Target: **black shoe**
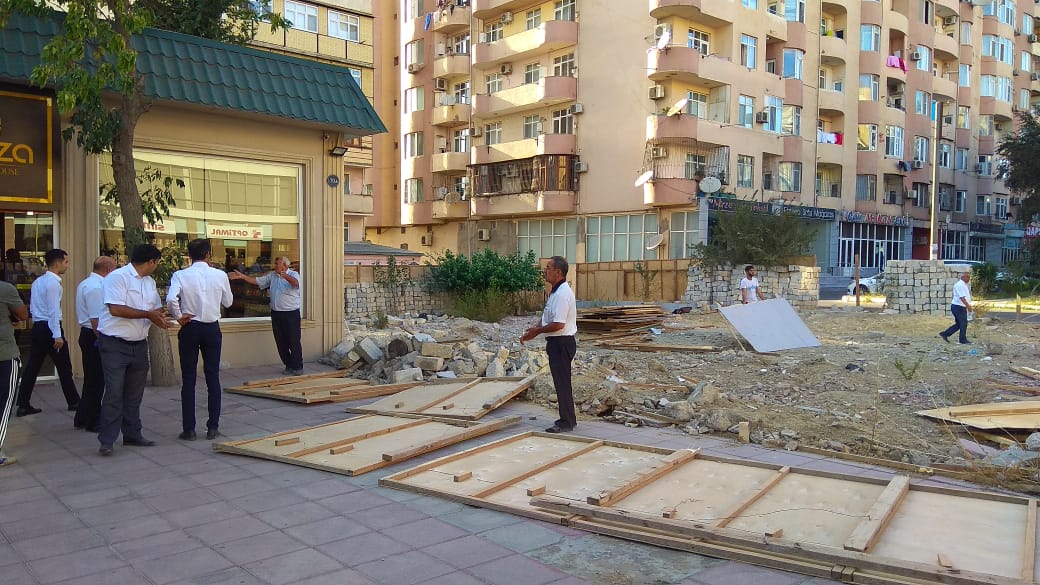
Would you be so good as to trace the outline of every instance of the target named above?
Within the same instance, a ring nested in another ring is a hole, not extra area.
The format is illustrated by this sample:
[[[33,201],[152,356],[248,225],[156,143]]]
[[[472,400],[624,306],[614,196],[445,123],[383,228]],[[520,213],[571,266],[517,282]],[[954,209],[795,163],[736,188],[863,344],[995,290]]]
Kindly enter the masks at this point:
[[[940,333],[939,336],[940,337],[947,343],[950,343],[949,339],[949,335],[942,333]]]
[[[42,412],[42,409],[34,407],[31,405],[26,406],[19,406],[16,411],[16,417],[21,417],[36,414]]]
[[[208,429],[206,435],[206,440],[213,440],[219,437],[223,436],[218,429]]]
[[[99,449],[100,455],[105,456],[111,456],[113,453],[113,447],[110,445],[101,445]]]
[[[289,375],[293,376],[297,376],[304,375],[304,371],[301,367],[301,369],[294,369],[289,371]]]
[[[554,425],[551,427],[547,428],[545,432],[550,433],[565,433],[573,431],[573,427],[570,428],[562,427],[558,425]]]
[[[294,370],[289,368],[286,368],[280,373],[285,376],[294,375],[292,374]]]
[[[124,438],[122,444],[125,446],[133,446],[148,447],[156,445],[155,441],[149,440],[142,437],[137,439],[130,439]]]
[[[67,408],[68,411],[70,411],[74,412],[78,410],[78,403],[74,403],[76,404],[69,404]]]
[[[194,441],[197,437],[195,430],[190,431],[184,431],[178,435],[178,439],[189,441]]]

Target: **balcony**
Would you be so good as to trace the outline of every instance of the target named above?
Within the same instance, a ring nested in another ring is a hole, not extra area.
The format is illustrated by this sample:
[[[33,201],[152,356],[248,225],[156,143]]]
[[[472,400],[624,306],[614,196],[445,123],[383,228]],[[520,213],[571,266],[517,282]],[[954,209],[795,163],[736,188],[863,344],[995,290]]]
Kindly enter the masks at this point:
[[[434,126],[453,126],[467,124],[469,120],[471,107],[469,104],[454,104],[434,107],[431,113],[431,124]]]
[[[538,0],[473,0],[471,4],[472,8],[473,16],[478,19],[484,20],[495,13],[507,10],[515,12],[538,4]]]
[[[432,155],[430,162],[430,170],[434,173],[439,173],[452,172],[457,173],[466,171],[470,156],[468,152],[445,152]]]
[[[474,215],[480,217],[503,217],[507,218],[520,215],[549,215],[568,214],[576,212],[576,191],[541,191],[537,192],[505,195],[478,196],[474,198],[473,205]]]
[[[711,122],[693,115],[684,114],[670,116],[656,115],[647,117],[647,130],[646,135],[648,140],[659,141],[680,140],[692,138],[701,143],[721,145],[729,144],[732,140],[732,130],[723,128],[719,123]]]
[[[473,95],[473,116],[478,118],[505,115],[554,105],[575,100],[577,93],[577,79],[573,77],[553,76],[540,79],[537,83],[526,84],[489,94]]]
[[[689,206],[696,197],[697,188],[695,180],[682,178],[664,178],[662,179],[655,179],[645,184],[643,188],[644,198],[644,204],[655,207],[676,206]]]
[[[344,194],[344,213],[350,214],[371,215],[373,212],[373,198],[371,195],[351,194]]]
[[[840,92],[831,90],[823,90],[819,92],[819,107],[822,113],[827,113],[831,115],[838,114],[843,114],[847,107],[847,98],[844,92]]]
[[[464,201],[434,200],[431,206],[431,218],[439,220],[464,219],[470,216],[470,201]]]
[[[936,76],[933,81],[932,88],[933,99],[937,100],[954,102],[957,98],[957,90],[958,86],[955,80],[957,73],[952,73],[949,79],[943,76]]]
[[[681,46],[672,46],[661,50],[654,49],[648,52],[648,68],[649,78],[654,81],[671,80],[694,84],[714,86],[724,81],[735,85],[734,76],[741,70],[747,70],[728,59],[715,56],[702,57],[698,49]],[[762,77],[762,71],[756,71],[757,77]]]
[[[470,72],[469,67],[469,55],[447,55],[436,57],[433,62],[433,78],[449,78],[469,76]]]
[[[470,26],[470,8],[468,7],[457,7],[452,11],[444,11],[444,16],[441,18],[441,11],[435,11],[431,30],[436,33],[447,34],[456,34],[460,32],[468,30]],[[421,21],[425,19],[415,19]]]
[[[847,58],[848,50],[847,44],[844,38],[840,38],[836,36],[824,36],[820,38],[821,61],[825,64],[833,66],[845,63]]]
[[[906,15],[893,9],[891,9],[884,12],[884,22],[889,28],[906,34],[909,32],[909,21]],[[869,20],[866,22],[881,22],[877,21]]]
[[[484,42],[473,45],[473,66],[477,69],[493,69],[506,62],[519,61],[577,44],[578,32],[578,22],[553,20],[543,23],[536,28],[512,35],[493,42]]]
[[[825,164],[841,166],[845,165],[845,153],[848,151],[844,145],[825,143],[819,143],[817,150],[817,158],[818,164]]]
[[[551,154],[574,154],[576,149],[576,136],[572,134],[541,134],[536,138],[513,141],[488,146],[484,145],[474,146],[472,149],[475,155],[473,163],[479,165],[533,157],[538,155]]]
[[[945,61],[956,61],[959,57],[959,42],[953,37],[949,36],[938,30],[935,36],[933,51],[934,53],[933,58]]]
[[[432,214],[432,201],[424,201],[416,203],[403,203],[401,207],[401,221],[402,225],[426,225],[435,223]]]
[[[720,2],[716,0],[649,0],[650,17],[660,20],[674,16],[700,23],[715,26],[729,25],[737,20],[740,13],[738,11],[739,3],[727,2]]]

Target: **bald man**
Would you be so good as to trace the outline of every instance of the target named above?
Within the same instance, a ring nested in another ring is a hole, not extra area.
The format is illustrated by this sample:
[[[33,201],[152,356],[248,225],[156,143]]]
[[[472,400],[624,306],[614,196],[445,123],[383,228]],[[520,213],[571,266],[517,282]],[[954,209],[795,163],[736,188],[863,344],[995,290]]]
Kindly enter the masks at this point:
[[[100,256],[93,262],[93,271],[78,286],[76,292],[76,313],[80,328],[78,343],[81,350],[84,375],[81,398],[74,419],[74,428],[82,428],[89,432],[97,433],[101,403],[104,387],[104,380],[100,356],[97,345],[97,331],[98,321],[104,308],[102,285],[103,278],[116,268],[116,261],[108,256]]]

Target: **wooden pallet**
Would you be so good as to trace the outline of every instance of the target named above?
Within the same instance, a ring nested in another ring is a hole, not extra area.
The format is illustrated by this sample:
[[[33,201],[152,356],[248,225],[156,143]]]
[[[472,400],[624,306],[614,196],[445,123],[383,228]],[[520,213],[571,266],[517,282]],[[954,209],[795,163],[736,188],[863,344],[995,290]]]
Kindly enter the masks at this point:
[[[1040,400],[1030,400],[1013,402],[978,404],[950,407],[918,411],[916,414],[937,419],[961,424],[980,429],[1035,429],[1040,428]]]
[[[402,391],[394,395],[363,406],[347,408],[346,412],[382,414],[406,413],[471,420],[476,420],[484,416],[522,392],[533,383],[538,374],[526,377],[481,378],[445,383],[423,385]]]
[[[364,380],[341,378],[322,378],[268,386],[243,386],[223,388],[226,392],[307,404],[346,402],[389,395],[418,385],[422,382],[411,382],[399,384],[370,385]]]
[[[703,455],[693,450],[670,450],[577,437],[528,432],[467,450],[383,478],[380,485],[448,498],[452,500],[555,522],[594,532],[853,583],[933,583],[1009,585],[1036,582],[1037,503],[1034,499],[911,484],[905,475],[884,480]]]
[[[630,332],[661,325],[667,313],[656,305],[624,305],[620,306],[607,306],[580,310],[576,320],[579,330],[585,332]]]
[[[327,424],[288,431],[248,440],[213,443],[214,451],[245,455],[349,475],[357,475],[418,456],[440,448],[490,433],[520,422],[520,416],[498,419],[482,423],[407,415],[367,415]]]

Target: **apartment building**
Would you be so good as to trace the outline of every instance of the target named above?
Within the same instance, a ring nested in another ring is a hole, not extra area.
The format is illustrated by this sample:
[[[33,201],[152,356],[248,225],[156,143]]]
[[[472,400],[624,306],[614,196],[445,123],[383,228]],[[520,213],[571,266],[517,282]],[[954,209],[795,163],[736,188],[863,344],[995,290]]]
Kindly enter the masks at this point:
[[[467,253],[487,245],[505,252],[533,250],[542,257],[560,253],[578,263],[684,257],[709,234],[714,218],[745,201],[761,213],[795,210],[815,232],[814,252],[822,269],[837,274],[850,272],[856,257],[867,273],[882,269],[887,259],[965,258],[1004,263],[1019,257],[1024,235],[1019,200],[1005,187],[996,145],[1015,127],[1017,111],[1031,110],[1040,99],[1039,45],[1032,1],[887,0],[858,2],[787,0],[650,0],[641,3],[598,0],[406,0],[377,8],[376,20],[393,21],[394,36],[380,41],[376,60],[389,68],[396,61],[397,92],[376,107],[388,119],[392,102],[398,104],[400,127],[376,157],[377,168],[396,167],[392,197],[380,203],[366,236],[379,243],[435,253],[448,249]]]

